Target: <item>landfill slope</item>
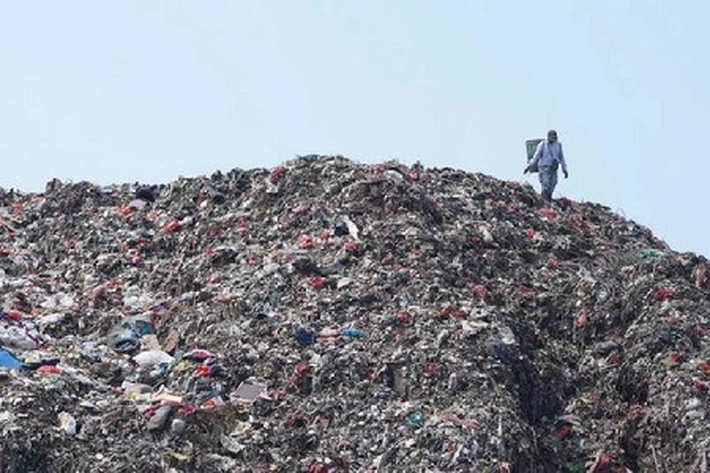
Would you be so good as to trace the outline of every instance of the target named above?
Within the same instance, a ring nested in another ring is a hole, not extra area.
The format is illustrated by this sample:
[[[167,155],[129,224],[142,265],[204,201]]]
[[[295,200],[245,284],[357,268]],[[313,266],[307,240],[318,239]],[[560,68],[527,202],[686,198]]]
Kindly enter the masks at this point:
[[[341,157],[309,156],[295,159],[273,169],[236,170],[154,186],[48,183],[45,194],[0,191],[0,472],[419,472],[707,472],[710,459],[708,311],[706,260],[694,254],[675,252],[646,229],[600,205],[562,199],[547,206],[530,186],[458,170],[410,167],[394,162],[366,166]]]

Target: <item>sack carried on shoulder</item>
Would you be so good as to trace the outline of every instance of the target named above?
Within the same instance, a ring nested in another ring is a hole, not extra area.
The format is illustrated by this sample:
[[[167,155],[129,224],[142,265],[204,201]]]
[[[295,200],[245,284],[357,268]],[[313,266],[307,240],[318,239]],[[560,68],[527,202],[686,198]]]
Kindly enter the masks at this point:
[[[527,163],[530,164],[535,154],[538,144],[544,140],[542,139],[530,139],[525,142],[527,155]],[[538,168],[536,164],[534,167],[528,168],[529,172],[538,172]]]

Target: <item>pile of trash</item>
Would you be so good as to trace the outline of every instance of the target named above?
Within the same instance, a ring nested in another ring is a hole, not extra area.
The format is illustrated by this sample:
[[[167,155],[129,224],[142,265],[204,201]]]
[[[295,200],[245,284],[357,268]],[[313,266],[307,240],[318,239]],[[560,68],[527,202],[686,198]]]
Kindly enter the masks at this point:
[[[0,190],[0,472],[291,472],[326,473],[364,471],[588,472],[707,471],[710,460],[710,425],[707,420],[710,385],[707,267],[705,257],[673,251],[647,229],[599,205],[562,199],[549,205],[541,201],[531,186],[449,168],[436,169],[390,162],[366,166],[339,156],[304,156],[270,169],[236,170],[159,185],[101,186],[52,180],[42,195]]]

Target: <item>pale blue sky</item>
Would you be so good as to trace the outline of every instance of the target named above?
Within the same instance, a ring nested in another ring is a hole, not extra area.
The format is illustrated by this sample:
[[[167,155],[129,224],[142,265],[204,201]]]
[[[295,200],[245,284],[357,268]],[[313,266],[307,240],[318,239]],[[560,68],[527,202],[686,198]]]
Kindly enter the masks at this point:
[[[0,186],[39,191],[51,177],[107,183],[131,181],[167,182],[181,175],[207,174],[217,169],[271,167],[298,154],[342,154],[364,163],[394,158],[438,167],[449,166],[537,184],[536,177],[523,177],[524,141],[557,127],[569,162],[570,179],[561,181],[556,194],[579,200],[600,202],[647,226],[675,248],[710,255],[705,199],[710,126],[710,2],[705,0],[431,1],[403,0],[103,1],[2,2],[0,13],[0,155],[3,163]]]

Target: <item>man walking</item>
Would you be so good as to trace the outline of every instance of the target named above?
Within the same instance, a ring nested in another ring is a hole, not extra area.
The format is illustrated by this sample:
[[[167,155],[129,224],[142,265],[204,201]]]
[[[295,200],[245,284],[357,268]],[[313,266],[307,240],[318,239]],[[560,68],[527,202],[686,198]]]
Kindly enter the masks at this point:
[[[547,139],[540,142],[531,161],[525,169],[524,174],[531,172],[536,168],[539,173],[539,179],[541,186],[541,196],[546,201],[551,201],[554,190],[557,184],[557,176],[558,165],[562,166],[564,177],[568,179],[568,171],[561,144],[558,140],[557,132],[554,130],[548,130]]]

